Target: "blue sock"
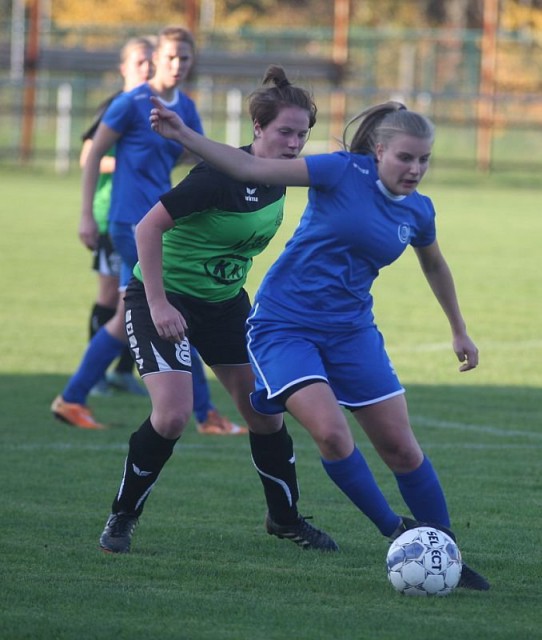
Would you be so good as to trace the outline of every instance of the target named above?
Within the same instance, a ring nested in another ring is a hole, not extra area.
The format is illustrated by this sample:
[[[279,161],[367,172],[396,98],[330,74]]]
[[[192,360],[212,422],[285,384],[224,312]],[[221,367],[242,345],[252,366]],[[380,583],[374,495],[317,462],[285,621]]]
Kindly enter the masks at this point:
[[[416,519],[436,525],[440,524],[449,527],[450,520],[445,497],[437,475],[429,459],[425,456],[421,465],[414,471],[404,474],[395,474],[399,489],[405,502]]]
[[[400,517],[392,510],[377,484],[371,471],[358,448],[356,446],[351,455],[343,460],[335,461],[327,461],[322,458],[322,463],[329,476],[346,495],[377,527],[383,535],[390,536],[400,524]]]
[[[210,392],[201,357],[195,348],[191,345],[192,375],[194,405],[194,412],[197,422],[202,423],[207,419],[208,411],[214,408],[211,402],[210,396]]]
[[[67,402],[81,404],[86,404],[87,396],[92,388],[105,374],[109,365],[115,360],[125,347],[125,342],[119,340],[108,333],[105,327],[101,327],[88,344],[87,349],[76,372],[69,381],[62,394],[63,399]]]

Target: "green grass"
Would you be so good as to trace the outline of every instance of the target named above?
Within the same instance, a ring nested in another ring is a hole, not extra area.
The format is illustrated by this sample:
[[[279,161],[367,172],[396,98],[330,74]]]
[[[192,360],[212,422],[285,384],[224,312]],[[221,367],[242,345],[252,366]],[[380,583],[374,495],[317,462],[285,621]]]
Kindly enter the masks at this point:
[[[1,172],[4,229],[0,237],[2,300],[0,343],[0,463],[2,486],[0,636],[7,640],[149,638],[202,640],[373,639],[404,640],[419,637],[508,640],[540,638],[540,569],[542,562],[540,539],[542,412],[540,241],[542,228],[539,203],[542,193],[523,181],[445,174],[437,169],[424,187],[437,206],[441,245],[453,270],[470,331],[481,349],[480,368],[462,375],[449,345],[449,331],[411,252],[380,276],[375,287],[375,310],[391,356],[407,390],[412,420],[420,440],[440,472],[464,557],[492,581],[490,593],[457,591],[446,599],[401,598],[387,583],[384,566],[387,544],[326,478],[312,440],[291,419],[301,487],[300,509],[333,535],[341,547],[340,554],[317,555],[266,535],[263,528],[264,502],[245,439],[203,438],[190,426],[162,475],[138,527],[131,555],[119,557],[99,553],[97,541],[119,481],[128,438],[148,412],[147,399],[122,396],[91,400],[95,413],[112,428],[97,433],[74,430],[51,419],[49,405],[79,361],[86,339],[87,314],[96,289],[89,256],[77,240],[79,177],[15,170]],[[304,190],[290,190],[286,222],[267,253],[259,258],[248,283],[251,293],[293,229],[304,198]],[[403,510],[393,480],[354,425],[358,442],[395,509]],[[227,414],[236,415],[230,400],[212,379],[214,399]]]

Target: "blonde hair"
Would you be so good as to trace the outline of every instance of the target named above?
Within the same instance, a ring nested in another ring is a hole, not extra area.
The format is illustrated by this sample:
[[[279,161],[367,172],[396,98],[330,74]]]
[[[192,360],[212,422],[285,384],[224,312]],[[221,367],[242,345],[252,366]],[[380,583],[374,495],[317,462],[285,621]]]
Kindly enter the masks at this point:
[[[418,113],[409,110],[401,102],[390,101],[369,108],[363,111],[350,120],[345,127],[343,135],[343,147],[354,153],[369,155],[376,155],[376,143],[382,143],[385,148],[396,135],[404,134],[433,141],[435,133],[434,124],[426,117]],[[361,119],[361,121],[349,144],[347,142],[347,131],[350,126]]]
[[[119,55],[121,64],[127,61],[130,51],[140,48],[147,50],[150,54],[155,49],[150,37],[134,37],[129,39],[123,46],[120,51]]]

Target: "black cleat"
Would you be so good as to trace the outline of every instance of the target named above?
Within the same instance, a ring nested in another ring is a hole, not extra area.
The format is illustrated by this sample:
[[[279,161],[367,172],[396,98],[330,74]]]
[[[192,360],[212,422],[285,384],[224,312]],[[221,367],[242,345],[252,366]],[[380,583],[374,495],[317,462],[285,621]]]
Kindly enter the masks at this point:
[[[306,518],[299,516],[297,522],[293,524],[281,525],[273,521],[268,512],[265,521],[266,529],[269,535],[274,535],[282,539],[289,539],[304,549],[317,549],[323,551],[338,551],[338,546],[332,538],[327,534],[308,523]]]
[[[490,584],[486,579],[463,562],[460,580],[457,586],[461,588],[480,591],[488,591],[490,588]]]
[[[102,550],[112,553],[127,553],[130,551],[131,539],[136,525],[138,521],[138,517],[130,513],[119,512],[111,514],[106,523],[104,530],[101,535],[99,543]]]
[[[422,523],[418,521],[408,517],[402,516],[401,521],[399,525],[395,530],[389,537],[389,541],[392,542],[408,530],[411,530],[418,527],[422,526]]]
[[[389,537],[390,542],[394,540],[406,531],[421,527],[431,527],[443,532],[451,538],[456,543],[456,536],[449,528],[439,524],[419,521],[405,516],[401,516],[401,522],[397,528]]]

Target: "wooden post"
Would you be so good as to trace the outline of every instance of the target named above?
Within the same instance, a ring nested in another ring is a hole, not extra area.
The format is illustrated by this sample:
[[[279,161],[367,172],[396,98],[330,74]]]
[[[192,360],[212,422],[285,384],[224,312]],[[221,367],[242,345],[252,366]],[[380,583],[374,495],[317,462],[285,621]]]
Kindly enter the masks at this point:
[[[479,92],[477,115],[477,166],[481,171],[489,172],[491,167],[492,149],[494,126],[494,110],[495,76],[497,52],[497,38],[499,14],[499,0],[484,0],[483,13],[483,24],[481,52]]]
[[[334,26],[333,37],[332,58],[334,63],[341,66],[345,65],[348,59],[348,38],[350,11],[350,0],[334,0]],[[346,95],[344,91],[340,86],[335,86],[331,92],[330,97],[330,145],[334,147],[334,141],[341,140],[345,122],[346,106]],[[333,147],[329,150],[336,150]]]
[[[198,29],[199,15],[199,0],[187,0],[186,5],[187,27],[191,32],[196,39],[196,33]]]

